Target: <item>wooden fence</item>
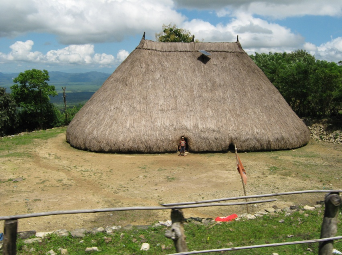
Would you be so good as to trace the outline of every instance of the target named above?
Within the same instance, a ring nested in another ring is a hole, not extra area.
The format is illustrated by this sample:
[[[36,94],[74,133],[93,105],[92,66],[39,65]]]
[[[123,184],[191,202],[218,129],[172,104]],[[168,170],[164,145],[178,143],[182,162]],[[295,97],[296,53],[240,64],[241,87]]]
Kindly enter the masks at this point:
[[[248,196],[225,198],[211,200],[166,204],[156,207],[127,207],[83,210],[57,211],[0,217],[0,220],[5,220],[4,229],[3,255],[16,255],[16,246],[18,223],[18,219],[37,217],[56,215],[67,214],[93,213],[104,212],[139,210],[171,210],[171,215],[172,225],[170,229],[166,231],[165,236],[173,240],[177,254],[196,254],[214,252],[230,251],[268,247],[273,247],[277,246],[319,242],[319,255],[331,255],[333,248],[333,240],[342,239],[342,236],[335,237],[337,230],[337,220],[339,209],[342,203],[341,198],[339,194],[342,190],[309,190],[305,191],[300,191]],[[185,220],[183,214],[182,209],[204,207],[221,206],[244,205],[271,202],[276,201],[276,199],[263,200],[231,203],[217,203],[215,202],[243,199],[298,194],[304,193],[328,193],[325,197],[325,210],[322,225],[320,239],[268,244],[240,247],[218,249],[212,250],[192,251],[188,251],[185,239],[183,224]]]

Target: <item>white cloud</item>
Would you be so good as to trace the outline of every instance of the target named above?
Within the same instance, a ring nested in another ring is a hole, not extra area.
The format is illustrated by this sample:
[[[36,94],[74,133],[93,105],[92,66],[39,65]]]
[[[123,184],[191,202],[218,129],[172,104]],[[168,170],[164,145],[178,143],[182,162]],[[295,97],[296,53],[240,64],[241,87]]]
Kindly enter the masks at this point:
[[[49,63],[60,63],[81,64],[90,64],[92,61],[92,57],[94,54],[94,45],[86,44],[84,45],[71,45],[62,49],[49,51],[46,55],[46,61]]]
[[[277,1],[271,0],[209,0],[175,0],[176,6],[180,8],[199,9],[216,10],[218,16],[220,17],[233,14],[233,13],[242,11],[263,16],[267,16],[275,18],[283,18],[295,16],[312,15],[342,16],[342,1],[338,0],[328,0],[330,1],[322,0],[278,0]]]
[[[145,31],[153,34],[161,28],[163,24],[167,24],[171,23],[179,24],[185,20],[185,17],[176,11],[172,0],[146,0],[142,1],[138,0],[89,0],[85,1],[75,0],[14,0],[2,0],[0,3],[0,24],[7,24],[0,26],[0,36],[5,36],[12,37],[20,34],[32,32],[54,34],[58,36],[60,42],[64,44],[81,44],[114,41],[120,41],[130,35],[141,34]]]
[[[36,62],[42,59],[43,54],[39,52],[32,52],[31,50],[34,43],[33,41],[29,40],[25,41],[27,42],[18,41],[12,45],[10,46],[11,50],[11,52],[7,55],[7,59],[10,60],[18,60],[28,62]]]
[[[2,53],[0,52],[0,63],[18,62],[16,63],[25,62],[42,63],[46,64],[63,65],[92,65],[109,66],[113,66],[117,65],[123,61],[129,54],[127,51],[123,50],[118,51],[117,58],[112,55],[104,53],[95,53],[94,49],[94,45],[90,44],[78,45],[72,45],[56,50],[52,50],[48,51],[45,55],[39,51],[32,52],[32,48],[35,43],[31,40],[27,40],[26,42],[18,41],[10,46],[11,50],[8,54]]]
[[[239,40],[245,50],[252,48],[267,48],[272,51],[278,48],[297,48],[302,46],[304,42],[304,38],[298,34],[294,34],[291,30],[274,23],[270,23],[266,21],[244,13],[237,13],[236,17],[226,24],[219,24],[215,26],[207,22],[200,20],[193,20],[184,23],[184,27],[196,35],[196,39],[207,41],[232,41],[236,40],[236,36],[239,35]]]
[[[317,47],[315,54],[316,58],[320,59],[324,59],[324,60],[337,62],[342,61],[342,37],[339,37],[334,39],[329,42],[323,44]]]
[[[129,54],[130,53],[125,50],[120,50],[117,54],[117,58],[120,62],[124,61],[128,56]]]
[[[311,43],[308,42],[304,43],[303,48],[303,49],[309,52],[315,52],[317,50],[317,46]]]
[[[93,59],[95,63],[97,63],[101,65],[102,66],[113,65],[115,63],[115,59],[114,56],[103,53],[101,54],[95,54]]]

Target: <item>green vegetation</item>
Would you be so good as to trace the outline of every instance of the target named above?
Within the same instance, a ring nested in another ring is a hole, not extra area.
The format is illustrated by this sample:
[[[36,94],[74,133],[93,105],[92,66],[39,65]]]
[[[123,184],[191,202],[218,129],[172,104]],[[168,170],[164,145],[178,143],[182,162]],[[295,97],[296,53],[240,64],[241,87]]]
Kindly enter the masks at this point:
[[[0,138],[0,154],[1,156],[3,152],[6,153],[5,156],[9,156],[8,152],[14,151],[19,146],[23,146],[32,144],[35,140],[46,140],[56,136],[61,133],[63,133],[66,131],[66,127],[61,127],[63,128],[57,128],[45,130],[40,130],[36,132],[25,133],[24,135],[20,135]],[[25,155],[27,154],[29,153],[25,153]]]
[[[282,212],[278,214],[268,214],[254,220],[243,220],[227,223],[207,225],[192,221],[185,223],[184,227],[189,251],[227,248],[245,246],[298,241],[303,240],[318,239],[320,236],[320,232],[323,216],[323,209],[317,209],[314,211],[299,211],[289,214]],[[129,230],[118,230],[110,234],[104,233],[88,234],[83,238],[74,238],[70,235],[66,237],[58,237],[55,233],[44,239],[42,243],[24,244],[23,240],[18,240],[18,254],[44,254],[53,249],[56,253],[60,248],[68,250],[68,254],[85,254],[86,247],[97,247],[100,251],[95,254],[167,254],[174,253],[175,249],[172,240],[168,239],[164,236],[167,227],[162,226],[154,227],[151,226],[147,229],[142,229],[138,227],[134,227]],[[270,254],[274,253],[285,254],[304,254],[307,252],[314,254],[318,254],[318,243],[291,245],[267,248],[250,249],[238,251],[234,251],[234,254]],[[146,242],[150,244],[150,251],[140,251],[141,245]],[[342,241],[335,241],[334,247],[338,250],[342,250]],[[341,229],[342,223],[338,222],[338,229]],[[32,253],[28,251],[32,249]]]
[[[311,55],[305,51],[300,50],[289,53],[271,53],[267,54],[263,53],[250,56],[254,61],[262,70],[279,91],[288,103],[297,114],[302,117],[328,117],[335,116],[341,113],[342,109],[342,66],[332,62],[317,60]]]
[[[0,136],[9,135],[26,131],[30,131],[68,125],[76,113],[80,110],[83,105],[81,104],[75,104],[70,107],[66,108],[59,104],[59,108],[50,101],[50,97],[56,96],[57,92],[55,86],[47,84],[50,78],[47,70],[42,70],[32,69],[21,73],[15,78],[13,80],[15,84],[11,88],[11,94],[7,93],[5,88],[0,88]],[[86,102],[90,96],[89,96],[81,102]]]
[[[155,36],[157,41],[162,42],[193,42],[194,40],[194,36],[188,31],[184,29],[179,28],[178,29],[176,25],[168,24],[170,25],[163,25],[162,28],[162,32],[156,34]]]
[[[11,132],[11,130],[16,129],[17,125],[18,125],[17,120],[16,110],[16,106],[15,102],[13,98],[10,94],[6,93],[6,89],[0,87],[0,136],[2,136]]]
[[[56,119],[56,110],[53,104],[50,103],[49,96],[55,96],[57,93],[54,86],[48,84],[49,78],[48,70],[42,70],[33,69],[20,73],[13,81],[15,83],[11,88],[12,93],[11,94],[18,107],[18,112],[19,126],[25,130],[34,130],[38,128],[44,129],[53,127]]]

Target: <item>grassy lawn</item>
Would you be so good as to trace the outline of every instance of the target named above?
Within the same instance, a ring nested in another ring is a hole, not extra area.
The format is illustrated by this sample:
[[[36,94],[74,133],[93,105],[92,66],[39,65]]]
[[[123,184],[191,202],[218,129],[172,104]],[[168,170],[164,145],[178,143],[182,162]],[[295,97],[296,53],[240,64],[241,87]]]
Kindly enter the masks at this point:
[[[187,244],[189,251],[215,249],[235,247],[297,241],[315,239],[319,239],[324,208],[319,208],[314,211],[296,211],[290,214],[284,212],[273,214],[268,214],[253,220],[241,220],[233,222],[217,224],[211,223],[206,225],[193,221],[187,222],[184,226]],[[144,230],[134,227],[129,230],[118,230],[110,234],[105,233],[88,234],[83,238],[74,238],[70,235],[66,237],[58,237],[55,233],[43,239],[42,243],[28,244],[24,244],[22,239],[18,241],[18,254],[44,254],[53,249],[56,253],[60,248],[68,250],[68,254],[86,254],[85,249],[88,247],[97,247],[100,251],[95,254],[166,254],[175,253],[175,249],[172,241],[164,236],[167,227],[163,226],[154,227],[152,226]],[[310,243],[266,248],[249,249],[245,250],[224,252],[224,254],[270,254],[274,253],[283,254],[318,254],[318,243]],[[150,244],[150,251],[140,251],[141,245],[145,242]],[[335,241],[334,248],[338,250],[342,250],[342,240]],[[342,228],[341,220],[338,225],[338,229]]]

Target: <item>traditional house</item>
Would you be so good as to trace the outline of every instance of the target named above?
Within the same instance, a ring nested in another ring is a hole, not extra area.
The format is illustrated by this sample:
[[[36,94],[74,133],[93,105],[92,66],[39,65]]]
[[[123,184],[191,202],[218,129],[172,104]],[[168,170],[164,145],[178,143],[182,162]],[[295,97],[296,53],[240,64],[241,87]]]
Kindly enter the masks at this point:
[[[291,149],[305,145],[310,140],[310,132],[304,123],[292,110],[278,91],[242,48],[239,42],[207,43],[166,43],[147,40],[143,37],[139,45],[113,73],[76,115],[68,127],[66,137],[71,146],[81,149],[100,152],[140,152],[145,153],[176,152],[180,136],[185,136],[189,151],[197,152],[214,151],[226,151],[237,146],[239,150],[248,151]]]

